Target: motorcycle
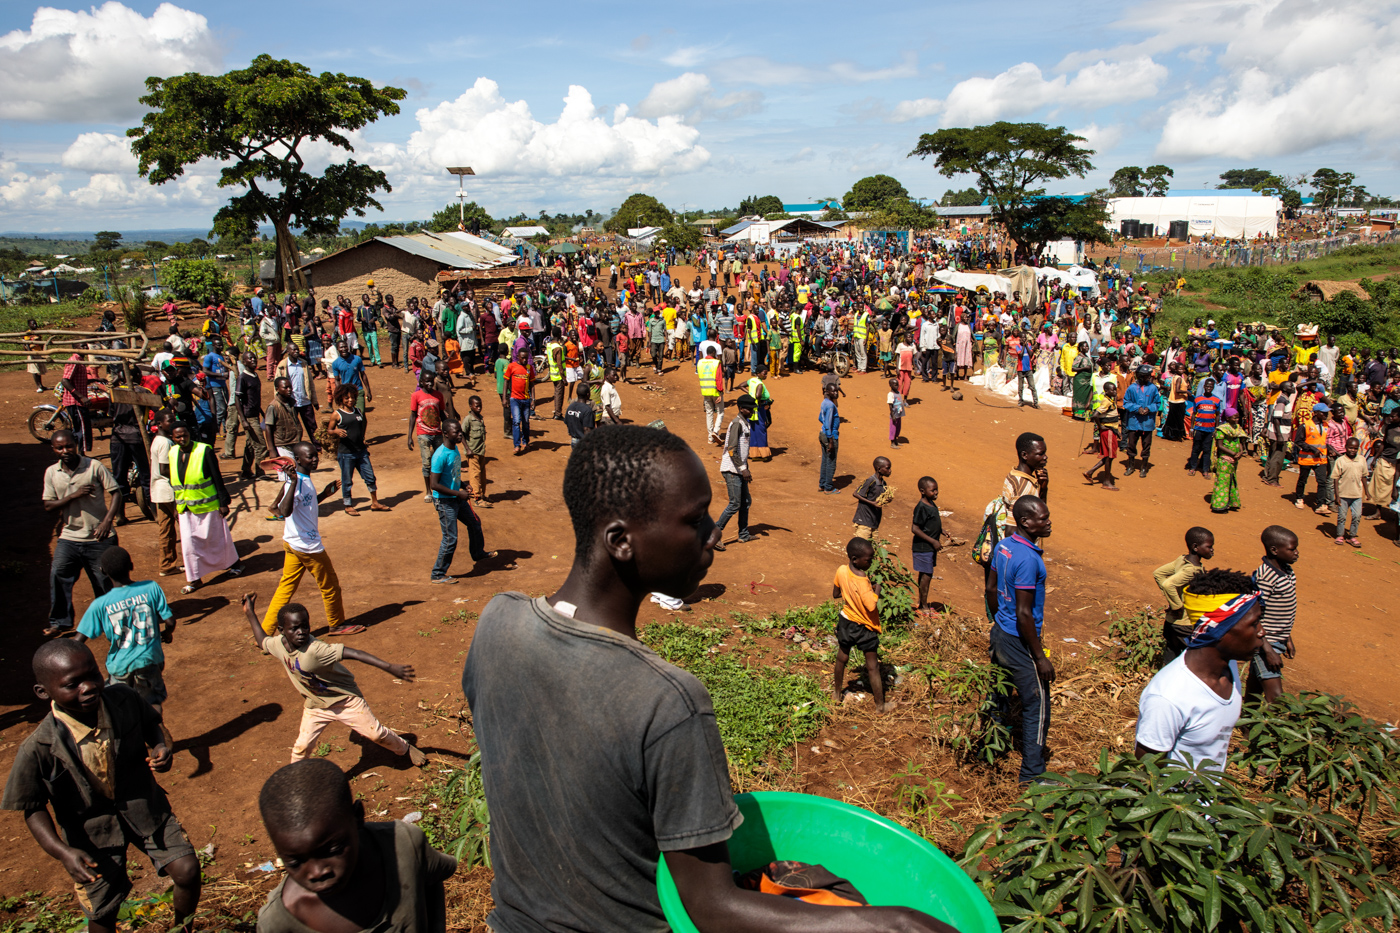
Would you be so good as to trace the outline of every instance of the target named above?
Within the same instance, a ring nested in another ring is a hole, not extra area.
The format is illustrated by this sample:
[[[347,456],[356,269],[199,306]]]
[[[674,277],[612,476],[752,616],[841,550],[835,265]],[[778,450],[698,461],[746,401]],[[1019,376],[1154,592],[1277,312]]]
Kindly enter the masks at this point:
[[[60,406],[53,404],[35,405],[28,421],[28,430],[35,439],[46,444],[51,442],[53,434],[61,430],[70,430],[74,427],[69,416]],[[87,423],[92,430],[110,428],[113,422],[110,415],[111,401],[108,386],[100,382],[91,382],[88,387],[89,396],[84,406],[88,414]]]
[[[823,336],[815,338],[816,361],[820,368],[843,377],[849,374],[851,367],[850,352],[850,340],[846,337]]]

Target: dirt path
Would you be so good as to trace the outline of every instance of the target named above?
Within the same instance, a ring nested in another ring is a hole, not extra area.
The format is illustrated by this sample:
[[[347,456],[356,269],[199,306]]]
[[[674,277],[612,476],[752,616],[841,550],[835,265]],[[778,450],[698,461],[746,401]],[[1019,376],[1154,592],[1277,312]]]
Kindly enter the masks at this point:
[[[1013,460],[1016,434],[1035,430],[1049,441],[1054,536],[1049,540],[1048,642],[1063,651],[1096,635],[1107,608],[1160,604],[1150,571],[1180,552],[1185,528],[1203,523],[1217,534],[1217,564],[1251,571],[1259,561],[1258,531],[1275,522],[1301,534],[1298,659],[1290,665],[1288,685],[1345,693],[1372,715],[1395,720],[1396,704],[1383,676],[1397,656],[1394,591],[1398,550],[1369,521],[1363,524],[1364,551],[1335,547],[1312,512],[1301,512],[1245,470],[1242,512],[1224,517],[1208,512],[1208,481],[1184,475],[1184,446],[1157,441],[1152,475],[1121,480],[1124,491],[1113,495],[1082,484],[1084,427],[1051,411],[1024,410],[970,388],[960,403],[934,386],[915,385],[902,448],[888,449],[883,379],[872,374],[847,380],[837,481],[846,495],[822,496],[816,493],[818,375],[772,379],[774,461],[754,465],[752,522],[759,540],[719,555],[694,604],[695,613],[762,612],[823,600],[851,530],[852,492],[878,454],[892,457],[897,498],[886,510],[884,531],[906,552],[918,476],[937,477],[948,530],[970,540]],[[488,422],[489,490],[497,506],[481,512],[488,547],[502,550],[501,558],[473,569],[462,548],[453,571],[465,575],[456,587],[429,586],[427,578],[440,541],[435,512],[423,500],[418,458],[404,446],[410,380],[402,370],[370,370],[376,393],[368,432],[381,495],[394,511],[346,516],[333,496],[322,509],[322,532],[346,593],[347,612],[371,629],[348,643],[418,669],[418,682],[399,685],[378,671],[352,664],[370,703],[386,724],[415,736],[439,761],[462,760],[460,669],[473,627],[467,618],[499,591],[553,592],[570,566],[571,536],[559,486],[569,444],[561,422],[535,421],[534,448],[523,457],[508,456],[492,385],[480,381]],[[248,590],[268,599],[279,577],[281,525],[262,519],[274,485],[240,483],[226,464],[239,509],[234,535],[251,571],[240,581],[215,580],[192,598],[178,595],[182,577],[161,580],[181,625],[167,653],[168,720],[179,746],[174,769],[161,780],[196,845],[217,844],[217,872],[273,857],[256,812],[255,797],[266,775],[285,761],[299,723],[300,703],[281,670],[253,647],[236,602]],[[52,455],[25,432],[24,421],[37,398],[23,372],[0,374],[0,460],[16,494],[0,539],[0,574],[11,615],[0,658],[0,770],[8,771],[15,749],[46,710],[33,698],[28,664],[46,617],[53,520],[39,506],[40,481]],[[702,413],[690,364],[671,363],[660,380],[634,369],[638,382],[621,387],[625,419],[640,424],[659,418],[694,444],[703,440]],[[396,818],[413,809],[421,776],[373,746],[332,730],[329,757],[353,773],[373,812]],[[18,814],[0,814],[0,893],[68,889],[65,875],[32,844]],[[982,574],[962,547],[941,559],[933,597],[969,611],[979,604]],[[120,540],[134,555],[138,579],[151,577],[156,563],[154,524],[140,520],[120,530]],[[715,515],[724,505],[715,447],[697,447],[711,472]],[[318,628],[325,621],[316,593],[304,586],[299,593]],[[85,607],[91,589],[81,580],[74,595]],[[337,477],[324,463],[316,482]],[[668,615],[649,603],[642,615]]]

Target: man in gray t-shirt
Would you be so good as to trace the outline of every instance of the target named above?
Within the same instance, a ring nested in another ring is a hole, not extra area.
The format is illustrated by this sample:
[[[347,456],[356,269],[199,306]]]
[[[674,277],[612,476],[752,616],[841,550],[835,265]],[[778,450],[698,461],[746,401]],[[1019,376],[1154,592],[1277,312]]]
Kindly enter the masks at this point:
[[[573,450],[565,470],[564,497],[575,530],[576,550],[569,578],[553,596],[531,599],[517,592],[499,595],[482,611],[464,667],[462,686],[472,713],[491,821],[494,909],[487,921],[496,933],[541,933],[562,930],[628,933],[668,930],[656,891],[657,864],[662,855],[692,918],[702,932],[759,930],[794,933],[838,923],[870,930],[949,931],[952,927],[904,908],[818,906],[735,887],[726,842],[742,819],[732,799],[726,760],[709,695],[692,675],[664,661],[636,639],[636,610],[652,591],[680,599],[693,593],[712,563],[717,535],[708,511],[711,495],[705,467],[683,440],[662,430],[630,425],[613,425],[588,433]]]

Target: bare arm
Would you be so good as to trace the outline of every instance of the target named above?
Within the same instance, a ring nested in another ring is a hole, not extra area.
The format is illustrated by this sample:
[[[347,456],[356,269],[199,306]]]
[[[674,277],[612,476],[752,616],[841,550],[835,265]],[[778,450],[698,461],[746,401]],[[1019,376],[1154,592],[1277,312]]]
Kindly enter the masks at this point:
[[[940,550],[942,546],[939,540],[926,534],[916,523],[911,523],[911,531],[915,538],[922,540],[932,546],[935,551]]]
[[[27,827],[36,841],[44,851],[63,865],[75,882],[85,884],[97,880],[97,874],[89,869],[97,868],[97,863],[87,854],[64,843],[58,834],[49,811],[46,807],[25,812],[25,821]]]
[[[383,660],[374,655],[347,646],[342,654],[344,659],[367,664],[389,673],[395,678],[406,681],[413,681],[415,677],[414,669],[411,665],[395,664]]]
[[[1055,680],[1055,669],[1046,654],[1039,634],[1036,629],[1033,613],[1034,609],[1035,591],[1031,589],[1016,589],[1017,634],[1029,651],[1035,665],[1038,675],[1049,684]]]
[[[257,648],[263,648],[264,642],[267,638],[271,637],[264,632],[262,625],[256,614],[256,604],[257,598],[256,594],[250,593],[244,596],[242,600],[242,606],[251,628],[253,639]]]
[[[896,907],[839,907],[809,904],[792,898],[776,897],[735,887],[726,844],[722,842],[694,849],[663,853],[687,913],[702,933],[878,933],[958,933],[953,927],[912,909]]]
[[[452,489],[443,484],[442,479],[443,475],[439,472],[432,472],[430,475],[430,489],[434,492],[439,493],[444,497],[450,498],[455,497],[461,499],[469,498],[469,490],[465,488]]]
[[[52,500],[43,500],[43,506],[46,511],[54,511],[62,508],[76,500],[95,493],[97,487],[90,484],[78,488],[67,496],[60,499]]]

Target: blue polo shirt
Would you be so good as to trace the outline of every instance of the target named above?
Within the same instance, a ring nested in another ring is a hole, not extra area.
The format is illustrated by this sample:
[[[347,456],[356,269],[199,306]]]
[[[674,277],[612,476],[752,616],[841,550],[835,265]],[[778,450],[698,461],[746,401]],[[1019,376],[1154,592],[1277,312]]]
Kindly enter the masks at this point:
[[[1012,635],[1018,635],[1016,601],[1016,590],[1035,590],[1033,616],[1037,634],[1041,632],[1045,597],[1046,571],[1041,549],[1019,534],[1015,533],[998,543],[993,553],[991,568],[996,572],[998,595],[994,621],[1004,631]]]
[[[1150,431],[1154,430],[1161,399],[1159,391],[1153,383],[1143,387],[1135,381],[1125,390],[1122,405],[1127,414],[1127,430]],[[1136,410],[1145,406],[1148,410],[1147,416],[1139,415]]]
[[[819,419],[823,435],[828,438],[839,439],[839,427],[840,421],[837,406],[830,398],[823,400],[820,410]]]
[[[357,355],[338,357],[332,364],[332,372],[338,382],[342,385],[348,385],[363,389],[363,378],[364,368],[362,359]]]

